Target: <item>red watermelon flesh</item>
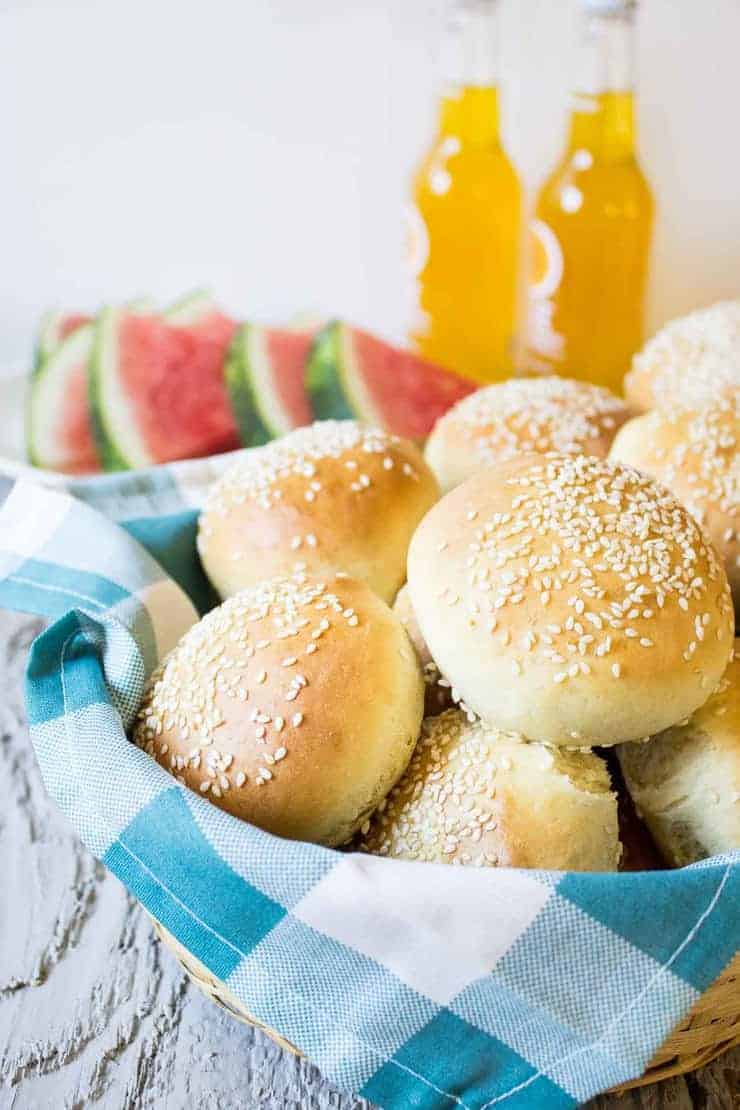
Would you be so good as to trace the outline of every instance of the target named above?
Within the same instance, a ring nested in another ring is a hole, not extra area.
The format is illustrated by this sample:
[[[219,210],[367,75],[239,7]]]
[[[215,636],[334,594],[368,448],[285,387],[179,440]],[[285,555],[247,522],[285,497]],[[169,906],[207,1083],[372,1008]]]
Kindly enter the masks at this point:
[[[139,431],[154,462],[164,462],[208,455],[236,449],[240,443],[223,378],[223,367],[227,349],[236,328],[235,323],[215,312],[195,326],[173,326],[156,317],[127,314],[122,320],[119,333],[120,371],[122,382],[137,419]]]
[[[60,423],[60,443],[68,458],[60,469],[69,474],[81,474],[98,472],[101,468],[96,443],[92,432],[89,403],[87,376],[87,361],[83,361],[69,376]],[[61,342],[82,326],[91,322],[93,318],[83,314],[70,314],[61,318],[59,326],[59,338]]]
[[[59,440],[67,459],[59,468],[68,474],[84,474],[101,470],[97,448],[91,427],[87,375],[87,361],[84,361],[71,372],[69,376],[61,414]]]
[[[306,362],[315,334],[315,329],[301,331],[273,328],[265,328],[264,333],[269,362],[274,369],[273,381],[275,390],[282,407],[292,426],[297,427],[309,424],[313,421],[313,415],[305,387],[305,374]]]
[[[59,467],[65,473],[78,475],[97,472],[101,469],[99,457],[91,426],[87,379],[87,359],[69,374],[59,422],[59,445],[66,457]],[[80,313],[70,313],[60,318],[58,329],[58,337],[60,343],[79,328],[91,322],[93,317]]]
[[[477,389],[478,385],[415,355],[411,352],[397,348],[370,334],[359,329],[350,328],[354,366],[361,373],[364,387],[385,428],[393,433],[414,439],[426,438],[439,418],[457,402]]]
[[[87,315],[79,313],[75,314],[71,313],[63,316],[60,320],[58,326],[60,342],[66,338],[81,326],[91,322],[93,318]]]

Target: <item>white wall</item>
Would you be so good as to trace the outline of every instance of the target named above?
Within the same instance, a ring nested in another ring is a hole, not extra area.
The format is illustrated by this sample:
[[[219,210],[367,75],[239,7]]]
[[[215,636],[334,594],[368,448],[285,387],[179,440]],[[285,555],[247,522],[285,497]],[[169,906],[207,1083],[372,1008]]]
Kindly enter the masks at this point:
[[[234,312],[279,320],[302,308],[343,315],[393,335],[403,330],[409,290],[401,269],[401,213],[409,170],[430,134],[437,81],[435,46],[442,0],[112,0],[0,0],[0,224],[3,263],[0,279],[0,362],[25,359],[36,316],[48,304],[87,306],[148,291],[165,300],[196,284],[212,285]],[[650,308],[652,324],[697,304],[740,292],[740,145],[738,141],[740,0],[644,0],[640,21],[641,147],[660,204]],[[511,151],[530,186],[536,182],[561,147],[575,0],[503,0],[505,131]]]

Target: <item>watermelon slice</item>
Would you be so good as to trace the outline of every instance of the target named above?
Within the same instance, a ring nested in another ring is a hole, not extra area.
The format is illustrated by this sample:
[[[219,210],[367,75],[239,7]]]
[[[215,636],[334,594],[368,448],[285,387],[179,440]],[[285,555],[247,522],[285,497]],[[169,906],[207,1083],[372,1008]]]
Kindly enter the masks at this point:
[[[247,446],[261,445],[299,426],[311,423],[313,416],[305,388],[305,372],[306,362],[313,340],[313,331],[270,328],[254,324],[245,324],[238,331],[231,345],[226,363],[225,374],[233,411],[239,426],[242,443]]]
[[[27,448],[30,461],[37,466],[73,474],[91,473],[100,469],[100,462],[90,422],[87,392],[87,367],[93,345],[94,326],[86,322],[69,328],[67,338],[62,338],[44,359],[36,367],[32,380],[27,413]],[[58,328],[58,335],[62,336],[63,328]]]
[[[239,447],[239,438],[223,378],[224,360],[237,325],[219,312],[211,302],[203,299],[199,306],[176,306],[174,324],[169,318],[145,317],[120,309],[108,308],[99,316],[90,366],[89,383],[94,432],[105,470],[125,469],[228,451]]]
[[[38,372],[46,361],[53,355],[63,341],[74,331],[81,326],[90,322],[91,316],[79,313],[63,313],[56,311],[52,311],[45,314],[41,322],[34,360],[34,372]]]
[[[88,397],[87,368],[93,344],[93,317],[80,313],[49,312],[42,321],[31,381],[26,422],[27,454],[34,465],[71,474],[93,473],[102,469],[92,428]],[[151,312],[151,301],[141,299],[130,303],[130,310],[142,313]]]
[[[437,420],[455,403],[476,389],[477,385],[418,357],[411,352],[397,348],[368,333],[339,322],[331,322],[317,337],[308,361],[306,383],[314,415],[317,419],[356,418],[412,439],[422,439],[428,436]]]

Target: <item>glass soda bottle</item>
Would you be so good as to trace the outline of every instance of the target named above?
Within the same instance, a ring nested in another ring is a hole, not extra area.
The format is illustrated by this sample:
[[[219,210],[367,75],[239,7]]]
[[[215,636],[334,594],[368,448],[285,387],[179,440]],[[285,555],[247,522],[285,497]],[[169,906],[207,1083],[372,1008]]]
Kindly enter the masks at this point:
[[[633,87],[635,0],[581,0],[581,54],[571,106],[570,127],[565,154],[539,193],[531,226],[525,349],[522,363],[524,372],[556,373],[596,382],[618,391],[632,356],[643,342],[643,315],[653,217],[653,202],[650,189],[637,160],[635,148],[635,96]]]
[[[447,85],[439,102],[437,135],[414,176],[409,232],[411,262],[416,281],[416,317],[409,336],[413,345],[425,357],[481,382],[500,380],[512,371],[517,294],[517,275],[521,228],[521,190],[517,175],[502,145],[499,126],[499,91],[497,85],[497,0],[456,0],[450,11],[447,48]]]

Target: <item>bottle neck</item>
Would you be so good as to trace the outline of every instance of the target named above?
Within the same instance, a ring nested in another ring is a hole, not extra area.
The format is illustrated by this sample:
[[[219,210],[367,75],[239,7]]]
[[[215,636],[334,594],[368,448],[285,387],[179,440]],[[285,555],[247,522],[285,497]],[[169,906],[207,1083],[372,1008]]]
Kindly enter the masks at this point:
[[[585,149],[596,159],[602,161],[621,161],[633,157],[635,146],[634,98],[634,65],[635,45],[634,6],[626,4],[604,11],[585,10],[582,17],[576,80],[571,99],[570,149]]]
[[[498,0],[455,0],[450,13],[445,41],[445,88],[440,105],[439,129],[442,136],[456,138],[465,143],[484,146],[497,144],[499,137],[498,55]]]

